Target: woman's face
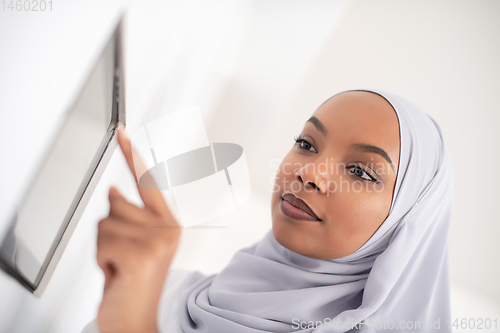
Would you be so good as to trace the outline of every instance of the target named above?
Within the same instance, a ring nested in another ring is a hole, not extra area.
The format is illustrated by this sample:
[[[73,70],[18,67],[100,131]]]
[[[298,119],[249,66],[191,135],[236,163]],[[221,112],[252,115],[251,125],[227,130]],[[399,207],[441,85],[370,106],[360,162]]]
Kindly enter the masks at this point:
[[[276,240],[283,246],[293,251],[308,257],[327,260],[340,258],[352,253],[362,246],[375,232],[388,215],[391,204],[399,162],[400,144],[398,118],[391,105],[382,97],[373,93],[357,91],[338,94],[320,106],[306,123],[296,143],[283,160],[277,173],[272,200],[273,233]],[[300,204],[298,199],[302,199],[309,207],[319,220],[297,208]]]

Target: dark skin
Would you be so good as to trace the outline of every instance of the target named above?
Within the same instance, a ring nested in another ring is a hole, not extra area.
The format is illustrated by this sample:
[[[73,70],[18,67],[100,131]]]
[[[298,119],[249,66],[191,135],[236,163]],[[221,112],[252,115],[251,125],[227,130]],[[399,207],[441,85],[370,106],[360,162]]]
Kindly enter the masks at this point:
[[[158,306],[165,279],[179,243],[181,229],[166,203],[162,194],[159,190],[151,190],[140,187],[137,181],[133,158],[133,148],[130,141],[121,130],[118,134],[118,142],[136,182],[137,188],[143,202],[142,208],[127,201],[116,188],[110,188],[109,195],[110,208],[109,215],[100,221],[98,227],[97,252],[97,261],[105,276],[105,283],[102,299],[97,317],[97,323],[101,333],[158,333],[157,316]],[[145,166],[139,158],[137,162]]]
[[[398,119],[390,104],[378,95],[366,92],[346,92],[332,98],[319,107],[313,114],[314,118],[306,123],[301,133],[301,141],[295,144],[282,162],[276,180],[272,201],[273,234],[277,241],[286,248],[308,257],[319,259],[337,259],[352,253],[364,244],[388,216],[397,175],[400,145]],[[171,213],[160,191],[141,188],[136,182],[131,142],[120,130],[118,134],[118,141],[137,186],[144,205],[140,207],[128,202],[116,189],[111,188],[109,194],[110,214],[99,222],[97,246],[97,261],[106,276],[104,291],[97,318],[97,322],[101,332],[158,333],[157,320],[158,305],[165,279],[178,245],[181,232],[180,226]],[[296,220],[285,215],[280,208],[282,195],[286,192],[292,192],[307,203],[321,221]],[[354,143],[363,143],[379,147],[387,153],[386,157],[392,161],[392,166],[372,148],[366,151],[351,148]],[[375,177],[376,181],[369,177],[368,173]]]
[[[274,238],[283,246],[295,252],[311,258],[328,260],[341,258],[356,251],[372,236],[389,214],[397,174],[400,150],[399,124],[397,116],[391,105],[381,96],[368,92],[354,91],[336,95],[322,105],[314,112],[312,121],[307,121],[301,133],[300,138],[285,157],[280,165],[275,182],[271,205]],[[310,221],[294,219],[284,214],[281,208],[282,194],[290,192],[305,201],[321,221]],[[356,143],[361,143],[375,146],[385,151],[392,165],[372,148],[367,151],[351,148]]]

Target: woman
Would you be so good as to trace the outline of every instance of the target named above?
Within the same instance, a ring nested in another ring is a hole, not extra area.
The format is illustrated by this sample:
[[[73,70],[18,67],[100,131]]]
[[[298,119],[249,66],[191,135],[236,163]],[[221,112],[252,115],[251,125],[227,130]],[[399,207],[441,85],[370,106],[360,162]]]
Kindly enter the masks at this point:
[[[389,93],[365,90],[355,90],[337,94],[322,104],[307,122],[292,148],[279,166],[272,198],[272,228],[261,241],[236,253],[230,262],[219,274],[207,277],[196,271],[187,277],[175,296],[175,306],[171,308],[179,324],[166,323],[156,316],[163,285],[179,240],[180,229],[159,192],[138,188],[145,205],[143,209],[129,203],[114,189],[110,189],[110,214],[99,225],[97,260],[107,279],[97,321],[101,332],[158,332],[158,322],[162,323],[161,332],[375,332],[422,331],[450,332],[450,307],[448,277],[448,230],[453,202],[452,170],[449,155],[439,127],[434,120],[406,100]],[[133,166],[130,142],[120,133],[119,142],[132,172]]]

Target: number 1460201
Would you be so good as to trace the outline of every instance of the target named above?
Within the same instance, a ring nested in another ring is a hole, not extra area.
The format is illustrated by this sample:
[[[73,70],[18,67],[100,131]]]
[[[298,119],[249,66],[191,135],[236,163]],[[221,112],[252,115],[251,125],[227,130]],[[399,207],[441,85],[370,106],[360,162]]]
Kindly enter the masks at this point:
[[[5,11],[52,11],[52,0],[9,0],[11,1],[6,0],[2,0],[2,10]]]

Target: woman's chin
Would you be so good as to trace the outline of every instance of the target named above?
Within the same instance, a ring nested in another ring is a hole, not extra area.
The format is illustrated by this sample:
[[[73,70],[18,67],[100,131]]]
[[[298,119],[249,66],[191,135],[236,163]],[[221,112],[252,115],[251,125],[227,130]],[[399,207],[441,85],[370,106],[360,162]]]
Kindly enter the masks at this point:
[[[343,253],[339,253],[338,249],[333,248],[334,240],[323,242],[320,240],[326,236],[323,230],[313,230],[302,227],[300,220],[298,224],[291,221],[285,216],[278,216],[273,218],[272,229],[274,237],[278,243],[289,250],[307,257],[315,259],[330,260],[340,258],[347,254]]]
[[[315,248],[317,247],[317,243],[310,239],[310,235],[309,235],[298,229],[291,226],[289,221],[286,221],[286,217],[282,219],[277,219],[273,220],[273,224],[272,229],[274,237],[278,243],[289,250],[302,255],[312,258],[317,258],[317,255],[315,253]]]

